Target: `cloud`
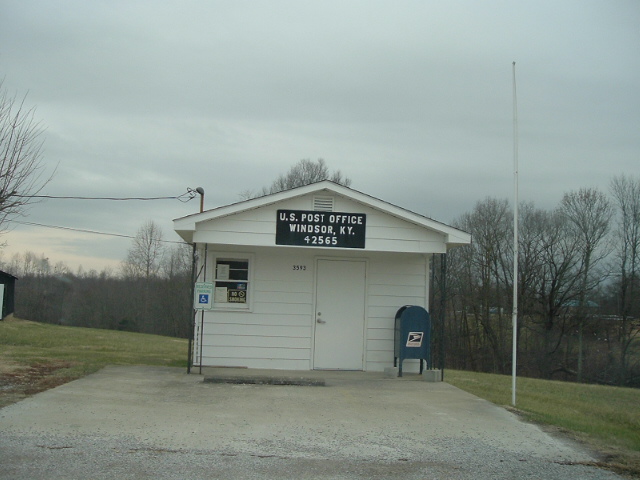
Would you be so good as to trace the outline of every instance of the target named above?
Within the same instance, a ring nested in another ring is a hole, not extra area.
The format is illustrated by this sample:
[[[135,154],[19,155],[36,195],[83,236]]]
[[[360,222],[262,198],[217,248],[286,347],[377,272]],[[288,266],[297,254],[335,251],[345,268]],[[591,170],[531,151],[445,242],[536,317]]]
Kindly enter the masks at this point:
[[[638,55],[640,10],[636,2],[435,2],[331,1],[325,2],[273,1],[97,2],[35,1],[2,3],[0,17],[13,19],[0,29],[0,73],[10,90],[26,94],[47,127],[44,162],[58,171],[45,193],[84,196],[175,196],[189,188],[205,187],[207,208],[235,202],[245,190],[257,191],[302,158],[321,159],[353,179],[353,188],[448,223],[486,196],[512,197],[512,61],[517,61],[521,198],[552,209],[564,193],[587,185],[606,189],[611,175],[636,172],[640,121],[640,59]],[[197,211],[196,203],[123,203],[46,201],[29,210],[29,221],[133,234],[146,220],[155,220],[171,238],[171,219]],[[71,250],[81,257],[124,258],[128,244],[113,247],[79,238]],[[14,248],[28,248],[18,226],[6,239]],[[52,241],[50,256],[70,254]]]

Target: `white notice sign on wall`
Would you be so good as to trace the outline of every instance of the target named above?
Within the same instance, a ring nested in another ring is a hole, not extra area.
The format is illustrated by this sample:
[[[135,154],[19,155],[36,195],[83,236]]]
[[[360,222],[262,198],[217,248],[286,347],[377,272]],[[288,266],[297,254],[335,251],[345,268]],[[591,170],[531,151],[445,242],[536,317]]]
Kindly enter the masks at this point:
[[[214,301],[217,303],[227,303],[227,297],[228,291],[227,287],[216,287],[215,290],[215,297]]]

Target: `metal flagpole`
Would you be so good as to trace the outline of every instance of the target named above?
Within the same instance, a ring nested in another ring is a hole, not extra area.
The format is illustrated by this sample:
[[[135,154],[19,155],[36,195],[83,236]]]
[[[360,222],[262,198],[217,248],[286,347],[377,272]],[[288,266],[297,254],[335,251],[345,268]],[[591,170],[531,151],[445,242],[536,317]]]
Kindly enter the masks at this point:
[[[512,405],[516,407],[516,389],[517,367],[517,335],[518,327],[517,323],[518,319],[518,258],[519,254],[518,241],[518,137],[517,112],[516,77],[515,60],[513,63],[513,151],[514,173],[514,214],[513,223],[514,237],[513,282],[512,337]]]

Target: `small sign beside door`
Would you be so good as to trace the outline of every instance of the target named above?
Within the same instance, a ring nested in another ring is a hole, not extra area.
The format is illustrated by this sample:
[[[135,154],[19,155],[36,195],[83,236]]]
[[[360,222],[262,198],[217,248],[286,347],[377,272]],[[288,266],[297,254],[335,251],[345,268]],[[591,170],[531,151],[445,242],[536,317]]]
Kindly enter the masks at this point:
[[[205,282],[198,282],[195,284],[194,295],[194,309],[199,310],[208,310],[212,308],[213,303],[214,287],[213,283]]]

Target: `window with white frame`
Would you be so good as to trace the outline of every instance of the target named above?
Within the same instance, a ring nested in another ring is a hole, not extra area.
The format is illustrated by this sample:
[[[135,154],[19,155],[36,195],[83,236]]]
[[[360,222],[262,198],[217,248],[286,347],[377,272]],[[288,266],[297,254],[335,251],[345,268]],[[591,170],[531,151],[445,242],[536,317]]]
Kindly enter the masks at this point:
[[[250,285],[249,266],[250,262],[248,258],[219,257],[215,259],[215,280],[214,303],[216,307],[241,308],[249,308],[249,289]]]

